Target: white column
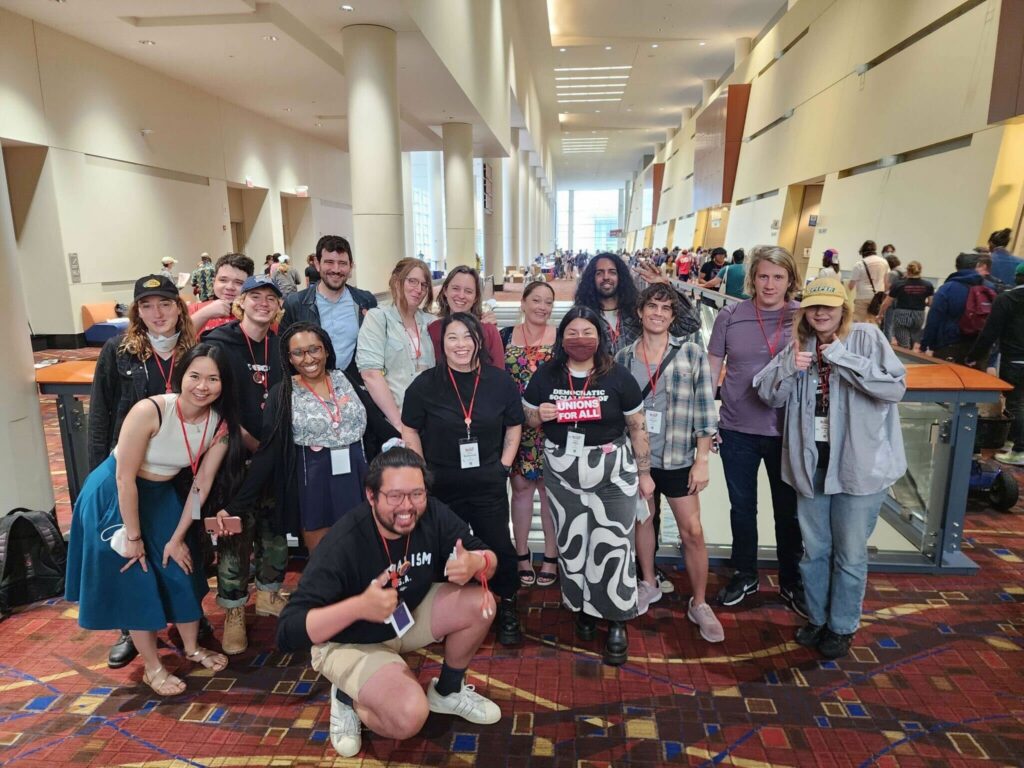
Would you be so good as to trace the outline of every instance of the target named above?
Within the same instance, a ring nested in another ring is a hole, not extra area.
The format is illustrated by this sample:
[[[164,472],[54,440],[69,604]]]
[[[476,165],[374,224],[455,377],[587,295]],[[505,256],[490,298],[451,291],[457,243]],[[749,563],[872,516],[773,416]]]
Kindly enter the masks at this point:
[[[521,224],[520,158],[518,129],[513,129],[510,156],[508,160],[508,198],[509,216],[507,222],[507,237],[509,245],[507,265],[518,266],[520,262],[521,236],[520,238]]]
[[[682,107],[680,121],[680,130],[684,129],[691,118],[695,109],[692,106]]]
[[[491,203],[491,213],[484,212],[484,241],[485,248],[484,259],[485,273],[493,275],[495,287],[503,284],[504,266],[503,249],[504,237],[504,199],[502,158],[496,157],[484,161],[486,167],[490,167],[492,196]]]
[[[472,125],[465,123],[444,123],[442,129],[444,171],[445,226],[447,242],[446,253],[448,270],[460,265],[476,267],[475,252],[474,189],[472,138]]]
[[[529,237],[529,182],[530,168],[528,162],[528,152],[520,149],[518,153],[519,173],[519,247],[516,257],[517,264],[521,267],[528,266],[532,258],[529,254],[531,249]]]
[[[353,212],[353,246],[358,286],[376,292],[386,290],[392,266],[405,252],[404,210],[397,87],[397,61],[396,34],[394,30],[376,25],[354,25],[342,29],[348,103],[347,120]]]
[[[702,84],[703,91],[702,98],[702,105],[707,106],[712,95],[717,87],[717,81],[714,79],[703,79]]]
[[[0,504],[3,511],[18,507],[50,511],[55,505],[37,389],[25,301],[20,289],[22,281],[4,161],[0,151],[0,267],[4,276],[0,283],[0,301],[4,308],[4,322],[0,324],[0,357],[4,362],[0,369],[0,447]]]
[[[735,39],[734,48],[734,68],[738,68],[750,53],[752,41],[751,37],[741,37]]]

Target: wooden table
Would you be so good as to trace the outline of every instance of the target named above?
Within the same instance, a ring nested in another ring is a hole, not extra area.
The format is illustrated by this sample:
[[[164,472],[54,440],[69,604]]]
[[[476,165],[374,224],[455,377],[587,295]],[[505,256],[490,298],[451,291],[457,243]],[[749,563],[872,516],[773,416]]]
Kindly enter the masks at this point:
[[[92,360],[62,362],[36,369],[36,381],[41,395],[56,395],[58,419],[68,485],[70,501],[74,505],[88,471],[88,443],[87,420],[82,398],[89,395],[97,363]]]

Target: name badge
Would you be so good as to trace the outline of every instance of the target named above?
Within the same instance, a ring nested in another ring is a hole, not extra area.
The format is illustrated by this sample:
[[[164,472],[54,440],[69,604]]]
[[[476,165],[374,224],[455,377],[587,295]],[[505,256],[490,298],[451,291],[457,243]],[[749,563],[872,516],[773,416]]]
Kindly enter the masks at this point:
[[[597,398],[582,397],[556,400],[557,418],[558,423],[597,421],[601,420],[600,400]]]
[[[645,411],[646,427],[648,432],[652,434],[660,434],[662,430],[663,413],[649,409]]]
[[[404,602],[399,602],[394,613],[387,619],[385,623],[390,624],[394,630],[399,639],[410,630],[415,623],[413,616]]]
[[[816,442],[829,442],[829,425],[827,416],[814,416],[814,438]]]
[[[478,468],[480,464],[479,444],[475,438],[464,438],[459,440],[460,465],[461,469],[467,469]]]
[[[566,450],[567,455],[575,457],[581,457],[584,455],[585,441],[585,434],[580,430],[569,429],[567,433]]]
[[[348,447],[331,450],[331,457],[332,475],[339,475],[351,473],[351,466],[350,451]]]
[[[191,510],[191,520],[199,520],[202,518],[201,511],[200,497],[199,490],[194,487],[189,495],[189,502]]]

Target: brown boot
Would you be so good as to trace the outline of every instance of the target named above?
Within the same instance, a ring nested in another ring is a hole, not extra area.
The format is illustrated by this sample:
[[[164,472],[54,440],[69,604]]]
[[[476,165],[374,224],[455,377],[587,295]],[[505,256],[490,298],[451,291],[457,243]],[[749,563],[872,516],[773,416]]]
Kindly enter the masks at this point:
[[[288,597],[279,590],[274,592],[258,589],[256,592],[255,611],[257,616],[271,616],[278,617],[281,611],[288,601]]]
[[[245,620],[245,606],[240,606],[226,609],[223,637],[221,645],[224,653],[228,655],[235,655],[243,653],[248,648]]]

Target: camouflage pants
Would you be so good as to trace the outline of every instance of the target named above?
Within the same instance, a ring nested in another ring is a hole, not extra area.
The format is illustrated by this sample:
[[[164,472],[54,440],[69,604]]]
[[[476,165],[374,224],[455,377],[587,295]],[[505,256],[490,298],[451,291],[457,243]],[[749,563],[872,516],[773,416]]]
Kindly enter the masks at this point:
[[[288,547],[285,535],[275,533],[271,530],[268,519],[274,504],[273,498],[265,498],[242,516],[242,533],[234,536],[220,537],[218,541],[217,594],[217,604],[225,608],[244,606],[248,598],[248,582],[250,570],[250,555],[255,551],[257,590],[276,591],[282,587],[288,560]]]

